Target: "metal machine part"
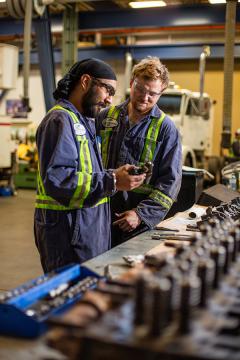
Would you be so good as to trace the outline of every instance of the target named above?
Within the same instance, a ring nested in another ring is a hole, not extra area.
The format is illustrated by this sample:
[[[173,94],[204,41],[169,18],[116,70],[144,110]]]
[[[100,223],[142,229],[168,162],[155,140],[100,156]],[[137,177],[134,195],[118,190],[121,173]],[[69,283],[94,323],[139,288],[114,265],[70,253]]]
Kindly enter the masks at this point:
[[[195,241],[187,246],[181,244],[177,247],[175,256],[154,255],[145,257],[145,267],[150,267],[152,273],[148,276],[141,272],[135,283],[135,297],[126,301],[118,308],[109,313],[96,325],[89,326],[83,336],[83,340],[90,350],[87,355],[94,360],[100,356],[107,360],[120,358],[132,355],[144,359],[148,358],[177,359],[219,360],[238,359],[240,355],[239,336],[239,261],[240,257],[239,240],[240,222],[235,222],[224,220],[204,224],[203,232],[197,235]],[[121,325],[117,326],[116,321]]]
[[[240,197],[237,197],[227,203],[224,203],[218,206],[214,207],[208,207],[206,210],[206,214],[202,216],[201,215],[201,220],[197,221],[197,225],[200,230],[202,231],[201,229],[201,225],[205,224],[209,224],[210,226],[215,227],[215,224],[224,220],[233,221],[240,219]]]

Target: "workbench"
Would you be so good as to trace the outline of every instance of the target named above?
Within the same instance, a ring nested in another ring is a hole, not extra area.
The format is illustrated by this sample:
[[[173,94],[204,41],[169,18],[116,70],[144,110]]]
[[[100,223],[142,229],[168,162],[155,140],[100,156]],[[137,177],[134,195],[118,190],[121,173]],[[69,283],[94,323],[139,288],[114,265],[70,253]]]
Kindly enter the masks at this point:
[[[118,277],[129,269],[129,267],[123,259],[122,257],[128,255],[136,255],[154,252],[158,252],[173,251],[173,248],[166,247],[163,243],[163,240],[153,240],[152,235],[156,233],[161,233],[161,230],[152,230],[143,233],[108,251],[82,264],[100,275],[104,275],[104,270],[107,264],[112,277]],[[48,348],[45,344],[45,336],[41,337],[36,340],[19,339],[0,336],[0,359],[9,360],[42,360],[47,358],[59,360],[67,359],[63,355],[52,349]],[[178,213],[172,218],[167,219],[161,223],[161,226],[180,229],[178,233],[191,235],[191,232],[185,232],[186,223],[192,223],[188,216],[189,210],[182,213]]]
[[[84,263],[86,267],[102,276],[105,275],[104,270],[108,266],[111,277],[118,277],[129,269],[129,267],[123,259],[123,256],[132,255],[144,255],[147,253],[172,252],[173,248],[166,247],[163,240],[153,240],[152,237],[155,234],[169,234],[174,233],[169,231],[155,230],[149,230],[139,235],[106,252],[101,255],[90,260]],[[188,215],[190,211],[194,210],[199,212],[200,214],[205,212],[205,207],[196,205],[184,212],[180,212],[171,218],[165,220],[158,225],[170,229],[177,229],[177,234],[188,235],[186,236],[193,235],[193,232],[186,230],[186,225],[195,223],[195,219],[190,219]]]

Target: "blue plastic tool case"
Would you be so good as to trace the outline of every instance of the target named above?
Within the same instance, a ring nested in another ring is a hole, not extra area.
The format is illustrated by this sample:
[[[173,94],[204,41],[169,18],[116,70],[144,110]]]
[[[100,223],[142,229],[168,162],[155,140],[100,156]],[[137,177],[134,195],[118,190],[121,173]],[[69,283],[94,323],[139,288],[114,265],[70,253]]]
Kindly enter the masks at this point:
[[[56,315],[62,313],[68,308],[81,298],[86,290],[96,287],[100,276],[85,267],[78,265],[70,265],[39,277],[24,284],[0,296],[0,333],[6,335],[31,338],[37,337],[47,330],[47,321],[52,315]],[[36,313],[36,307],[42,303],[39,307],[43,313]],[[55,292],[55,296],[51,299],[50,293]]]

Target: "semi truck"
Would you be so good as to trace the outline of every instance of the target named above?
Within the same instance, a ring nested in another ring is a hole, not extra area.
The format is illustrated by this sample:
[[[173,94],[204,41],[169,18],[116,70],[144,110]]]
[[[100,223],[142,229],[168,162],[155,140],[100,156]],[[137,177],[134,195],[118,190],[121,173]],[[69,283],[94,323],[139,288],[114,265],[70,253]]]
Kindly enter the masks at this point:
[[[159,99],[158,104],[161,110],[169,115],[176,125],[180,133],[183,145],[182,149],[183,153],[183,165],[194,167],[208,168],[206,161],[207,158],[216,161],[216,157],[211,158],[212,152],[213,117],[213,108],[214,102],[207,93],[194,92],[187,89],[183,89],[171,82],[170,85],[164,92]]]

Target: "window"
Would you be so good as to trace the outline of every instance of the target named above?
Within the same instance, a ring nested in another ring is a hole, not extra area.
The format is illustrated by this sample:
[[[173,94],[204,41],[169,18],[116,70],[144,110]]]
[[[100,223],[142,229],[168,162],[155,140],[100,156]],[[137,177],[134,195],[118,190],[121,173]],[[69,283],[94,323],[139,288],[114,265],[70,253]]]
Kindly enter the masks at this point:
[[[205,119],[203,120],[208,120],[209,118],[210,105],[210,101],[209,98],[203,98],[202,100],[202,104],[200,104],[200,98],[190,98],[189,100],[187,109],[186,114],[192,116],[201,116]]]
[[[179,114],[180,114],[180,110],[182,97],[181,95],[174,95],[166,94],[162,94],[159,99],[157,104],[162,111],[170,115]]]

